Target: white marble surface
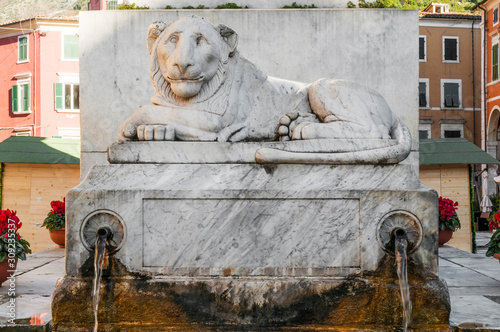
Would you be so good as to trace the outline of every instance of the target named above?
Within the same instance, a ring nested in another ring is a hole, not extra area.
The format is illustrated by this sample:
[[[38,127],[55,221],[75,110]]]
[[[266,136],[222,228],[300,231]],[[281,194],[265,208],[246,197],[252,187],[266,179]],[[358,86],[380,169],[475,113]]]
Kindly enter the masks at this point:
[[[148,29],[147,47],[151,57],[150,75],[156,94],[152,99],[152,105],[143,106],[128,117],[118,130],[118,141],[216,141],[220,142],[257,141],[274,141],[336,139],[359,141],[373,139],[397,141],[396,147],[354,151],[341,157],[335,154],[319,155],[306,150],[299,154],[270,149],[257,152],[256,159],[262,163],[309,163],[313,164],[333,162],[339,159],[344,162],[377,164],[383,161],[398,162],[407,158],[411,148],[411,136],[406,126],[392,111],[383,97],[376,91],[358,83],[336,79],[319,79],[310,85],[269,77],[251,62],[240,56],[238,49],[238,33],[223,24],[216,25],[199,16],[193,15],[180,18],[170,23],[153,22]]]
[[[401,150],[395,140],[372,139],[362,140],[336,139],[326,139],[322,140],[304,140],[280,142],[247,142],[243,143],[219,142],[146,142],[132,141],[128,142],[114,143],[108,148],[108,161],[115,164],[124,163],[169,163],[173,164],[180,163],[254,163],[258,162],[265,163],[278,163],[278,153],[287,153],[299,155],[304,154],[303,162],[296,162],[299,160],[290,157],[282,158],[291,163],[302,163],[359,164],[363,154],[353,152],[364,150],[369,156],[364,163],[374,163],[373,156],[378,154],[373,151],[386,150]],[[397,159],[392,160],[377,160],[382,164],[396,163]],[[322,156],[327,156],[323,162],[317,160]],[[395,157],[400,156],[397,151],[391,155]],[[268,157],[263,157],[266,153],[272,154]],[[255,160],[258,154],[260,159]]]
[[[186,273],[223,275],[224,271],[229,269],[231,275],[263,275],[276,274],[280,276],[297,273],[315,275],[314,270],[335,267],[360,268],[359,237],[358,226],[360,222],[359,199],[324,199],[320,200],[298,199],[277,200],[271,199],[223,199],[145,199],[143,204],[144,218],[144,259],[143,263],[145,267],[162,267],[164,274],[178,274],[181,270]]]
[[[110,210],[116,212],[124,222],[127,232],[126,244],[115,255],[130,271],[177,276],[216,276],[228,273],[243,276],[344,276],[375,270],[385,253],[377,241],[378,227],[386,213],[400,210],[412,213],[420,221],[425,236],[423,242],[411,257],[428,275],[437,275],[437,194],[425,187],[419,182],[410,165],[370,166],[203,164],[123,164],[96,166],[82,184],[68,193],[67,234],[67,275],[76,275],[90,254],[83,246],[79,237],[81,222],[91,213],[97,210]],[[199,254],[203,263],[196,262]]]
[[[161,20],[168,22],[180,17],[195,13],[217,23],[223,23],[237,31],[240,37],[239,47],[241,54],[250,59],[268,75],[303,82],[312,82],[321,77],[339,78],[359,82],[380,92],[394,112],[405,122],[413,136],[413,151],[417,150],[418,115],[414,111],[417,99],[416,86],[418,75],[417,47],[408,36],[418,35],[418,16],[415,11],[374,10],[305,10],[177,11],[109,11],[81,13],[81,22],[82,150],[82,173],[86,173],[90,167],[86,157],[105,153],[107,146],[114,141],[120,124],[137,108],[150,103],[149,99],[154,93],[148,76],[149,56],[143,42],[150,22]],[[297,52],[298,45],[305,51]]]

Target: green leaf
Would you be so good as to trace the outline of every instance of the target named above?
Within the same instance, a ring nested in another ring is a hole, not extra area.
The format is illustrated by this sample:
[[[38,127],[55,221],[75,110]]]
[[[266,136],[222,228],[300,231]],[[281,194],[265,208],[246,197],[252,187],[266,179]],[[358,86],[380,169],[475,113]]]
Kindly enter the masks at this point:
[[[1,251],[0,254],[0,262],[3,262],[7,256],[7,253],[3,251]]]

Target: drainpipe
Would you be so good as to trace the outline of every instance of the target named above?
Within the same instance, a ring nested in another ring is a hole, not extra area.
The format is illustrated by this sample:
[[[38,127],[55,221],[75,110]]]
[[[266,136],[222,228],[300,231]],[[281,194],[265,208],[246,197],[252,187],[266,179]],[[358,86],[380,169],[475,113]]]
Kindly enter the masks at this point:
[[[483,109],[481,141],[482,140],[481,146],[482,145],[482,150],[486,151],[487,129],[487,86],[486,88],[487,80],[487,54],[486,50],[487,46],[488,26],[487,10],[481,6],[477,6],[483,11],[484,22],[483,20],[484,33],[482,47],[481,47],[483,55],[483,64],[484,62],[483,71],[483,78],[482,91],[483,89],[482,98]]]
[[[475,81],[475,54],[474,41],[475,43],[474,34],[474,25],[475,21],[473,19],[472,24],[471,30],[472,48],[472,78],[473,92],[472,90],[473,98],[473,143],[476,144],[476,118],[475,120],[476,114],[476,101],[475,86],[476,88]]]
[[[476,7],[479,8],[483,11],[483,18],[484,16],[483,25],[483,39],[481,48],[483,57],[483,61],[482,86],[482,101],[483,115],[481,120],[482,124],[481,137],[481,141],[482,149],[486,152],[487,128],[487,75],[488,71],[487,64],[487,45],[488,27],[488,23],[487,10],[479,5]],[[483,198],[488,195],[488,165],[484,164],[482,166],[482,181],[482,190]]]
[[[37,37],[37,33],[36,29],[33,33],[34,39],[34,69],[33,82],[34,100],[33,115],[34,119],[33,136],[37,136],[36,132],[37,126],[37,116],[39,109],[38,111],[37,104],[37,86],[36,82],[39,76],[37,70],[37,41],[36,43]],[[39,32],[38,34],[38,39],[39,37]]]

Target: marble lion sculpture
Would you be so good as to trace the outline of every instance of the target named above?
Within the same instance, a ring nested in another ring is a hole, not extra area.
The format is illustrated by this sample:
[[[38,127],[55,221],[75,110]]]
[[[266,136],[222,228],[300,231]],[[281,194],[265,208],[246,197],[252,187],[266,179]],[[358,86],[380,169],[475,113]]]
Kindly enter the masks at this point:
[[[198,16],[192,16],[179,19],[167,25],[162,22],[155,22],[149,27],[147,44],[150,55],[150,75],[156,92],[151,105],[144,106],[135,111],[119,128],[118,141],[170,141],[175,140],[232,142],[245,141],[282,141],[283,145],[292,146],[295,141],[306,140],[296,152],[293,148],[275,149],[264,148],[257,152],[256,159],[261,162],[312,160],[316,162],[396,163],[406,158],[410,151],[411,139],[408,129],[392,111],[382,96],[377,92],[354,83],[342,80],[321,79],[311,84],[290,81],[269,77],[248,60],[239,55],[237,50],[238,36],[233,30],[222,24],[217,26]],[[324,144],[326,139],[332,144]],[[320,143],[321,149],[314,146]]]

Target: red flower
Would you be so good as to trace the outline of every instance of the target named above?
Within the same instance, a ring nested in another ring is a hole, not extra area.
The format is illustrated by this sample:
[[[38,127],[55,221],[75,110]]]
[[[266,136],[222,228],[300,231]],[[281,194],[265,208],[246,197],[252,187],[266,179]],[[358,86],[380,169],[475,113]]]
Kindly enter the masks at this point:
[[[500,221],[500,212],[497,212],[494,216],[495,220]]]
[[[61,214],[65,213],[65,197],[63,201],[52,201],[50,204],[52,209],[51,212],[52,214],[63,213]]]
[[[441,219],[448,220],[453,217],[456,213],[456,211],[458,208],[458,202],[454,202],[450,199],[439,197],[439,207]]]

